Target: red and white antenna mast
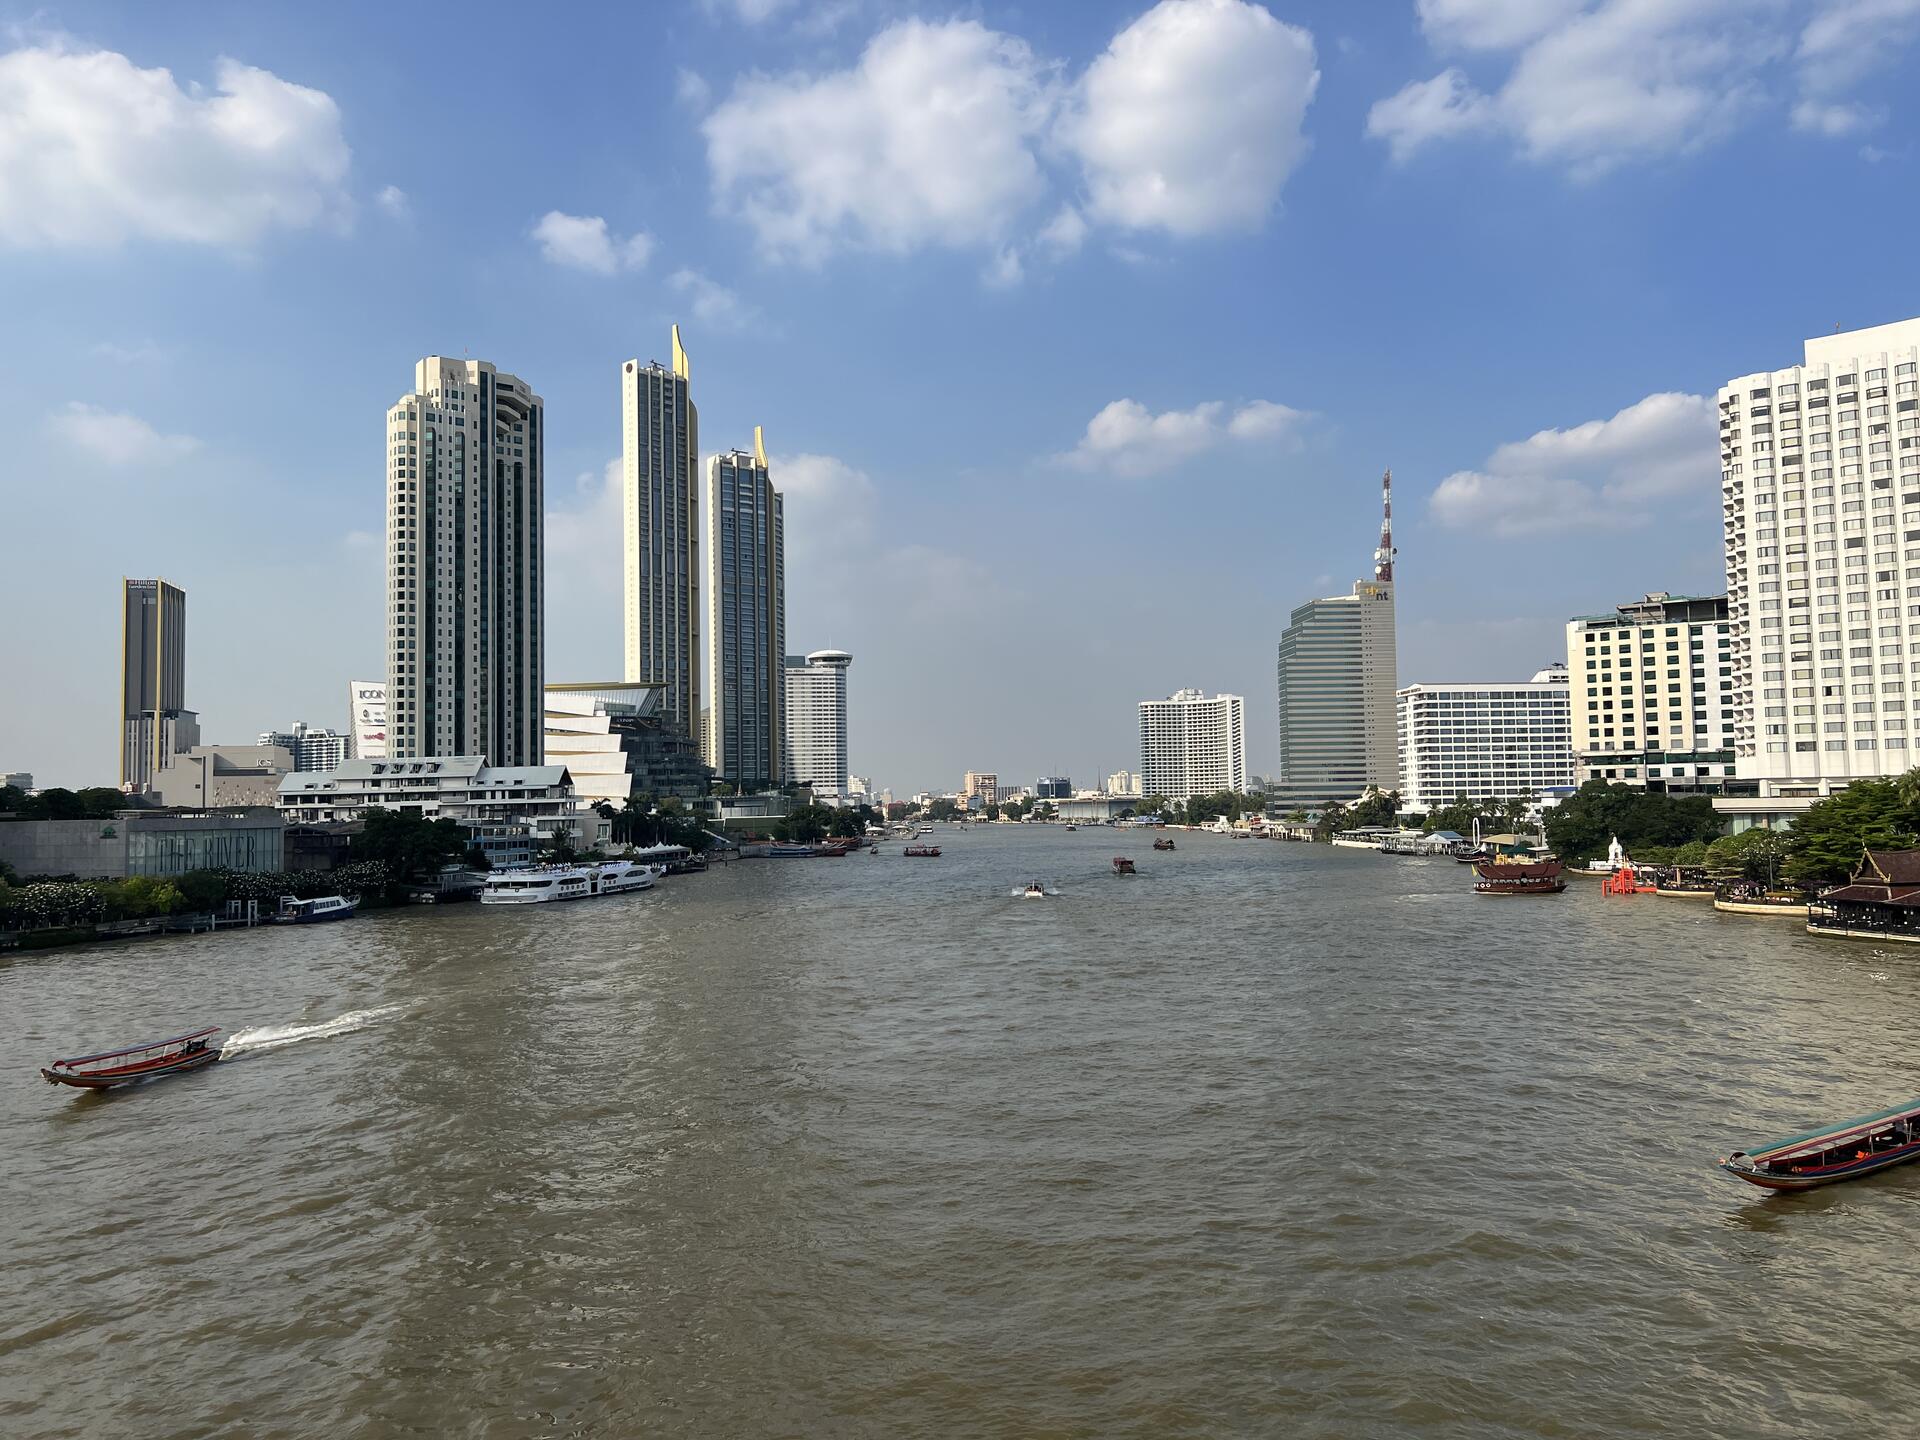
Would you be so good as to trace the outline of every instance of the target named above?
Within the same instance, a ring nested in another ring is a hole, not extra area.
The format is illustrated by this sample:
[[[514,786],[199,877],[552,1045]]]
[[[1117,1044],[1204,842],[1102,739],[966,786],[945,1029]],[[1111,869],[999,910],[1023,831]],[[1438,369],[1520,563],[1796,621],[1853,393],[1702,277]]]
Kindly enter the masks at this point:
[[[1375,576],[1377,581],[1391,583],[1393,579],[1393,563],[1396,552],[1392,539],[1391,488],[1391,469],[1384,472],[1382,484],[1383,520],[1379,544],[1375,554]]]

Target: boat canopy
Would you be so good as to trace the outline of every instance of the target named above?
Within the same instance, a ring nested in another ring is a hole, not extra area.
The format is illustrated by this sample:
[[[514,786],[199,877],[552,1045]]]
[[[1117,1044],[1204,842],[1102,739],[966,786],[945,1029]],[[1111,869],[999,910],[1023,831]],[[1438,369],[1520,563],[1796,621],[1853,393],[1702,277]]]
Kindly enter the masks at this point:
[[[1809,1131],[1768,1142],[1747,1152],[1752,1160],[1777,1160],[1805,1153],[1816,1153],[1832,1148],[1838,1143],[1904,1118],[1920,1116],[1920,1099],[1904,1105],[1844,1122],[1838,1125]]]
[[[105,1060],[125,1058],[179,1047],[196,1040],[207,1039],[220,1033],[220,1027],[212,1026],[165,1040],[141,1044],[89,1055],[52,1061],[54,1067],[61,1068],[89,1064]]]

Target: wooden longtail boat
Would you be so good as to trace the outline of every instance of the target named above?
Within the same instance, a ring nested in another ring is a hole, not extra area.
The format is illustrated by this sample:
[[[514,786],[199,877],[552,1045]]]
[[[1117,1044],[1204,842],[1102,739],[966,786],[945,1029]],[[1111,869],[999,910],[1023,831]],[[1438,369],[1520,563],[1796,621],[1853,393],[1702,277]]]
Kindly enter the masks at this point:
[[[200,1068],[218,1061],[221,1051],[213,1039],[222,1032],[217,1025],[162,1041],[85,1056],[58,1060],[39,1072],[48,1082],[87,1089],[101,1089],[138,1080]]]
[[[1135,863],[1129,857],[1114,857],[1112,862],[1114,875],[1132,875],[1136,873]]]
[[[1474,863],[1476,877],[1475,892],[1480,894],[1505,895],[1558,894],[1566,889],[1562,863],[1556,858],[1527,861],[1498,857]]]
[[[1775,1190],[1799,1191],[1869,1174],[1920,1158],[1920,1099],[1886,1111],[1766,1143],[1749,1151],[1737,1151],[1720,1162],[1721,1168],[1759,1187]]]
[[[1172,837],[1162,837],[1154,839],[1153,848],[1157,851],[1172,851],[1176,849],[1176,845]]]
[[[940,847],[932,845],[910,845],[904,848],[903,854],[908,857],[919,858],[938,858],[941,853]]]

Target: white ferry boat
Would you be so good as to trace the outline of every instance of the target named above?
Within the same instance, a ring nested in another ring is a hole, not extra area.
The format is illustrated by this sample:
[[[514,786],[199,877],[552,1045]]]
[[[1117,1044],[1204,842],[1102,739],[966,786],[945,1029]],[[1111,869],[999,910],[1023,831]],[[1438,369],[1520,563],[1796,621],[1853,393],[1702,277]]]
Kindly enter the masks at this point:
[[[587,865],[547,866],[505,870],[490,874],[479,897],[482,904],[533,904],[644,890],[656,884],[657,872],[652,866],[622,860]]]

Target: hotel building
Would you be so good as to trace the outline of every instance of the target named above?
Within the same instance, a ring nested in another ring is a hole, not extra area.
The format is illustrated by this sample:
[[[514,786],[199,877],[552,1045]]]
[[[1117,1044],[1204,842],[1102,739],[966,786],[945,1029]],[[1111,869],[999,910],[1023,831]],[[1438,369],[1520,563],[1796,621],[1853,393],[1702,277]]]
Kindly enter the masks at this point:
[[[1573,618],[1567,628],[1576,785],[1597,778],[1638,788],[1673,791],[1722,792],[1734,771],[1732,741],[1732,627],[1727,596],[1693,597],[1656,592],[1612,612]]]
[[[850,774],[848,726],[848,671],[853,657],[846,651],[828,649],[786,658],[784,682],[784,739],[787,782],[810,785],[816,795],[848,795],[854,787]]]
[[[1226,694],[1209,697],[1197,689],[1183,689],[1166,699],[1139,702],[1141,758],[1140,783],[1143,794],[1161,796],[1177,802],[1224,790],[1244,792],[1247,783],[1244,704],[1242,696]]]
[[[1730,621],[1734,772],[1762,797],[1813,797],[1855,780],[1901,773],[1916,763],[1909,703],[1920,634],[1920,318],[1805,340],[1802,363],[1731,379],[1718,393],[1726,564]]]
[[[785,772],[784,716],[785,635],[783,502],[770,481],[762,436],[756,428],[754,454],[736,451],[711,457],[707,470],[705,613],[708,682],[703,728],[704,760],[722,780],[779,785]]]
[[[161,579],[123,579],[122,685],[123,713],[120,752],[120,788],[136,794],[148,791],[169,760],[199,744],[198,716],[184,705],[185,591]]]
[[[623,502],[625,680],[663,686],[663,718],[695,737],[702,709],[698,589],[700,579],[698,506],[699,470],[698,414],[690,398],[688,359],[676,324],[671,333],[672,368],[630,360],[622,366],[622,486]]]
[[[1556,663],[1522,683],[1415,684],[1398,691],[1402,808],[1425,811],[1460,800],[1533,799],[1541,790],[1575,783],[1568,671]]]
[[[316,729],[298,720],[287,732],[260,732],[256,745],[262,747],[280,747],[288,752],[293,770],[318,771],[331,769],[351,757],[351,736],[329,729]]]
[[[479,755],[498,766],[538,765],[541,757],[543,659],[543,405],[525,382],[482,361],[430,356],[417,363],[414,389],[388,411],[388,754],[399,759],[433,755]]]

